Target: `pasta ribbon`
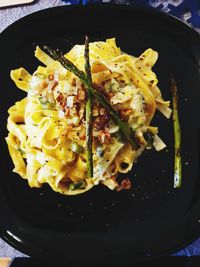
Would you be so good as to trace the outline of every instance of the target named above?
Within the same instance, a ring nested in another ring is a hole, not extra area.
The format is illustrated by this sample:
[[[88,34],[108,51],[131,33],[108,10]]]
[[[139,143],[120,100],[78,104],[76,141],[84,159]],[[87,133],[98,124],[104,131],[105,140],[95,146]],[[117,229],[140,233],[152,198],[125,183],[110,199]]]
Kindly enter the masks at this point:
[[[30,81],[32,77],[24,68],[18,68],[20,69],[12,70],[11,73],[11,78],[15,83],[18,88],[22,89],[22,90],[27,92],[29,90],[30,86]]]

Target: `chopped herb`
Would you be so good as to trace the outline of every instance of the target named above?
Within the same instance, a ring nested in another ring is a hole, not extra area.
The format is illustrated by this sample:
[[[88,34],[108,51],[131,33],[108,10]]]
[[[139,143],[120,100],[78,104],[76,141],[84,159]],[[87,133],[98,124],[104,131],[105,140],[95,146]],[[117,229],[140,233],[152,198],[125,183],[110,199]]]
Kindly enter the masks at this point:
[[[51,110],[55,108],[55,103],[51,103],[48,101],[47,101],[45,97],[39,97],[39,100],[41,105],[43,109],[50,109]]]
[[[150,133],[152,132],[146,131],[148,132],[144,133],[144,137],[147,143],[147,149],[149,149],[153,147],[154,139],[155,138],[154,134]]]
[[[73,183],[69,184],[69,189],[73,191],[73,190],[80,189],[85,189],[86,186],[85,181],[80,181],[76,183]]]
[[[125,141],[123,137],[118,130],[117,132],[112,135],[120,142],[123,143],[125,143]]]

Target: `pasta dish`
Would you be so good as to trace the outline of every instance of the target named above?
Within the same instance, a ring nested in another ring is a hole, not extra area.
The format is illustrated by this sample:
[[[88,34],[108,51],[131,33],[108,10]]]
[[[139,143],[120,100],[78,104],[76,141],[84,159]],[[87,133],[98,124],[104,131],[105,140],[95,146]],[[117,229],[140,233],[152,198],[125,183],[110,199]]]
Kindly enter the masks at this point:
[[[157,108],[167,119],[171,116],[170,102],[163,100],[156,75],[152,69],[158,58],[158,53],[152,49],[148,49],[137,58],[124,52],[116,44],[114,37],[105,41],[89,42],[88,47],[88,69],[90,73],[86,71],[86,45],[76,45],[67,53],[61,56],[61,60],[56,60],[56,51],[50,55],[44,48],[36,47],[35,56],[41,63],[32,75],[22,67],[11,71],[11,77],[17,87],[26,92],[27,96],[13,105],[8,111],[9,115],[7,125],[9,133],[6,139],[10,155],[14,164],[14,171],[29,182],[30,187],[41,187],[44,183],[48,183],[54,191],[67,195],[74,195],[88,191],[92,187],[101,183],[113,190],[120,190],[124,188],[130,188],[130,182],[128,178],[120,183],[118,179],[118,174],[130,172],[133,165],[144,150],[154,148],[158,151],[162,150],[166,145],[158,135],[158,127],[150,125]],[[69,64],[70,70],[65,67],[65,63]]]

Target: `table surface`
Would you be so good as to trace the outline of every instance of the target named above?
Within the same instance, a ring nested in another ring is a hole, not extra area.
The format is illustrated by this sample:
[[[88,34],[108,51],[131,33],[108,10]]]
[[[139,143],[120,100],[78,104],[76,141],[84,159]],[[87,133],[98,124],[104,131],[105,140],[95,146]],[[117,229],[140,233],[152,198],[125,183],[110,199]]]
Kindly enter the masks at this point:
[[[200,0],[127,0],[115,0],[114,2],[117,4],[121,4],[125,3],[132,4],[137,4],[141,6],[145,6],[149,5],[164,12],[169,13],[178,17],[200,32]],[[89,2],[95,3],[96,2],[109,2],[109,0],[70,0],[52,0],[48,1],[44,0],[38,0],[40,1],[35,1],[31,4],[27,4],[22,6],[9,7],[0,9],[0,33],[8,26],[15,21],[24,16],[33,12],[50,7],[59,6],[67,4],[86,4]],[[0,239],[0,257],[12,257],[10,258],[19,257],[25,257],[27,256],[18,251],[13,248]],[[186,256],[200,255],[200,238],[199,238],[189,246],[173,255]]]

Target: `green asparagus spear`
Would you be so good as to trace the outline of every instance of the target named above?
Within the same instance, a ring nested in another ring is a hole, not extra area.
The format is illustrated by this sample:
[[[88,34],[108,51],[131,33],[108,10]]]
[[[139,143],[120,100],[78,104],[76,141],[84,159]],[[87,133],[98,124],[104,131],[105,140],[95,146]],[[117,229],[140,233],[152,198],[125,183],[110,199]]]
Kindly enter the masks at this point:
[[[88,90],[96,99],[107,111],[110,115],[113,120],[119,127],[122,134],[130,143],[133,147],[134,149],[138,149],[139,145],[135,139],[133,131],[130,126],[126,122],[121,120],[119,115],[117,111],[111,106],[109,102],[104,95],[104,94],[99,91],[93,86],[92,85],[83,71],[79,70],[73,63],[66,58],[64,56],[61,52],[57,51],[54,50],[46,46],[43,46],[44,50],[55,60],[61,63],[61,65],[71,72],[75,74],[83,83]]]
[[[174,188],[177,188],[181,186],[182,174],[181,152],[181,132],[178,114],[178,101],[177,88],[176,83],[173,76],[171,78],[171,89],[173,101],[172,100],[173,110],[173,115],[174,133],[175,142],[174,169]]]
[[[86,87],[87,91],[86,113],[86,146],[87,166],[87,170],[88,178],[92,178],[93,176],[93,164],[92,145],[92,99],[93,97],[90,90]],[[91,67],[90,68],[89,55],[89,40],[87,36],[85,38],[85,51],[84,55],[85,59],[85,72],[89,83],[91,87],[92,86]]]

